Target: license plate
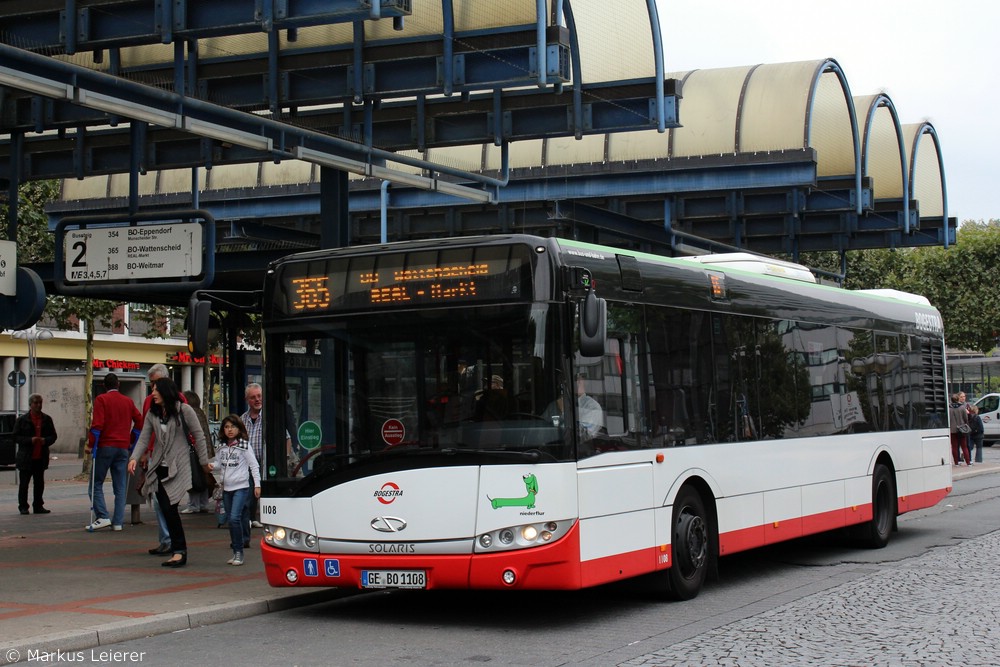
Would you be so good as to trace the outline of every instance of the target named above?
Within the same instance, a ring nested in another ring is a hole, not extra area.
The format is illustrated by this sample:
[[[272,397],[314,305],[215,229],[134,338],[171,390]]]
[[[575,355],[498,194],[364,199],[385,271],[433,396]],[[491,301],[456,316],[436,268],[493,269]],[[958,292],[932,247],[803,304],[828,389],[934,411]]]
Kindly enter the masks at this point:
[[[386,570],[363,570],[361,574],[361,588],[395,588],[422,589],[426,588],[426,571]]]

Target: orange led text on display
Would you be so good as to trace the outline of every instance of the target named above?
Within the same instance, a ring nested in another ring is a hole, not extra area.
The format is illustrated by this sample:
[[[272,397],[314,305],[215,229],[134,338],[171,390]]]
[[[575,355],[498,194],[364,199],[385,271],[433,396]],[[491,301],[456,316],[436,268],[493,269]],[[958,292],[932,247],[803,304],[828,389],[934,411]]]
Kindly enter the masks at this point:
[[[300,311],[327,308],[331,302],[331,297],[328,285],[330,276],[310,277],[292,279],[295,298],[293,305],[294,310]]]
[[[393,272],[393,285],[379,287],[380,277],[378,272],[361,273],[358,281],[365,285],[371,285],[370,294],[371,303],[397,303],[410,301],[414,298],[437,300],[476,296],[477,292],[475,280],[464,280],[476,276],[489,275],[489,264],[481,264],[446,266],[397,270]],[[413,287],[406,284],[417,282],[426,283],[430,283],[420,287]],[[459,279],[457,283],[445,284],[439,281]]]

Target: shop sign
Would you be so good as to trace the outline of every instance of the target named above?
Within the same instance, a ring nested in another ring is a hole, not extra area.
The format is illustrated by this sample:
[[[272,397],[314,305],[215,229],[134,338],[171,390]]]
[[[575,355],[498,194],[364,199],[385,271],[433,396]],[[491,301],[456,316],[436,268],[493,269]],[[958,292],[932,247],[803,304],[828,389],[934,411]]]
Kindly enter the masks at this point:
[[[205,363],[205,356],[195,357],[188,352],[180,351],[169,356],[167,360],[179,363],[190,364],[197,364],[201,365]],[[208,356],[210,365],[217,366],[223,363],[222,357],[213,354]]]
[[[113,359],[97,359],[95,358],[92,363],[94,369],[106,369],[115,370],[136,371],[140,371],[140,363]]]

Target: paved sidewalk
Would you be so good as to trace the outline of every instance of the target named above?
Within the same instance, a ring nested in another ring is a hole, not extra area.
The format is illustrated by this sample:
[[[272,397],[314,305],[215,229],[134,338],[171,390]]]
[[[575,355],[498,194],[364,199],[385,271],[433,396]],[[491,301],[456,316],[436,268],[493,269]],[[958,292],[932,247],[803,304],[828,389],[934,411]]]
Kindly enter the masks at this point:
[[[51,515],[18,515],[13,472],[0,472],[0,665],[6,664],[8,651],[15,650],[23,657],[29,651],[83,650],[149,635],[156,635],[325,601],[357,592],[333,589],[275,589],[266,583],[257,545],[261,531],[256,531],[243,568],[225,564],[230,555],[228,530],[216,528],[216,517],[211,513],[183,515],[189,547],[189,564],[176,570],[161,567],[162,558],[150,556],[146,550],[157,545],[157,527],[151,507],[142,505],[142,525],[128,525],[130,512],[126,510],[126,524],[120,533],[105,529],[90,534],[83,529],[90,519],[86,482],[75,479],[81,468],[81,460],[61,457],[52,461],[46,476],[45,500]],[[985,450],[985,464],[953,467],[954,479],[1000,471],[1000,446]],[[113,498],[108,480],[105,490],[107,500]]]
[[[6,654],[12,648],[25,657],[28,651],[81,650],[139,637],[170,632],[328,600],[347,592],[333,589],[280,589],[269,587],[264,576],[258,545],[262,532],[255,529],[251,548],[245,552],[246,564],[240,568],[225,563],[231,555],[228,529],[219,529],[213,513],[183,515],[189,554],[188,566],[174,570],[161,567],[162,558],[146,553],[159,542],[155,516],[150,505],[141,506],[141,525],[130,525],[128,507],[122,532],[107,529],[89,533],[84,529],[91,517],[86,482],[75,479],[83,463],[77,458],[58,456],[46,473],[45,501],[52,514],[23,516],[17,512],[17,489],[12,471],[0,472],[0,665],[7,663]],[[109,479],[104,487],[107,501],[113,498]]]

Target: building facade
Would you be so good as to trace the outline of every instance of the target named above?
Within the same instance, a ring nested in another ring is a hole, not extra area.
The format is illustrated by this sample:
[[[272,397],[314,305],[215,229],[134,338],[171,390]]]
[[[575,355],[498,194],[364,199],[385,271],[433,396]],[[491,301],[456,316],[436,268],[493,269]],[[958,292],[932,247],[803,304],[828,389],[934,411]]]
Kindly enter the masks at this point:
[[[24,332],[3,331],[0,335],[0,410],[21,413],[27,410],[29,394],[38,392],[44,399],[43,410],[53,418],[59,438],[51,450],[55,453],[78,454],[82,452],[89,417],[84,398],[86,380],[87,336],[84,330],[62,330],[43,323]],[[93,372],[92,396],[103,392],[103,378],[109,372],[115,372],[120,378],[120,390],[140,407],[148,391],[146,375],[150,367],[158,363],[164,363],[181,391],[191,390],[199,395],[210,418],[218,411],[218,379],[221,375],[221,359],[217,356],[195,359],[188,353],[186,337],[180,337],[182,330],[176,329],[172,336],[168,326],[163,337],[147,338],[142,335],[142,326],[127,327],[128,307],[122,307],[122,315],[117,326],[94,331],[92,364]]]

